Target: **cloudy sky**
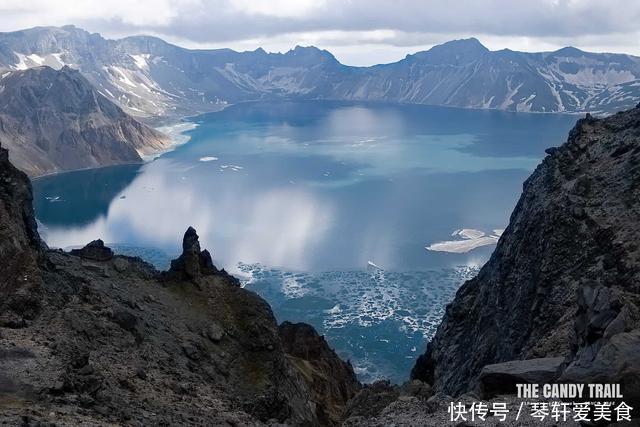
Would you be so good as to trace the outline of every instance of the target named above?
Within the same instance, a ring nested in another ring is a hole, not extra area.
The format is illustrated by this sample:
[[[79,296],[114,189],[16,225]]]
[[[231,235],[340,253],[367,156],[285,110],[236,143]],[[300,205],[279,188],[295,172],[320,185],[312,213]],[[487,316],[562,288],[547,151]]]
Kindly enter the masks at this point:
[[[530,51],[552,50],[569,44],[586,50],[630,53],[640,55],[640,0],[411,0],[75,0],[0,0],[0,31],[10,31],[40,25],[56,25],[73,24],[111,38],[137,34],[152,34],[183,46],[195,48],[229,47],[238,50],[252,50],[260,46],[269,51],[285,51],[296,45],[313,45],[330,50],[341,62],[351,65],[367,65],[394,61],[447,40],[474,36],[491,49],[507,48]]]

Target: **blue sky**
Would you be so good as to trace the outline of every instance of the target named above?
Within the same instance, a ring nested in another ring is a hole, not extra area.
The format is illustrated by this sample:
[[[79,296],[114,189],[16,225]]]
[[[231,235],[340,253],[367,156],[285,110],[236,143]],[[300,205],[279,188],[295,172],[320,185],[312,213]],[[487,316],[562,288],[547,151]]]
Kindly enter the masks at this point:
[[[21,0],[0,0],[0,30],[9,31],[40,25],[56,25],[73,24],[111,38],[137,34],[152,34],[183,46],[197,48],[229,47],[238,50],[252,50],[260,46],[269,51],[285,51],[296,45],[313,45],[330,50],[341,62],[352,65],[368,65],[399,60],[407,54],[425,49],[448,40],[474,36],[491,49],[507,48],[530,51],[552,50],[568,45],[594,51],[622,52],[640,55],[640,1],[602,0],[453,0],[443,1],[421,0],[176,0]]]

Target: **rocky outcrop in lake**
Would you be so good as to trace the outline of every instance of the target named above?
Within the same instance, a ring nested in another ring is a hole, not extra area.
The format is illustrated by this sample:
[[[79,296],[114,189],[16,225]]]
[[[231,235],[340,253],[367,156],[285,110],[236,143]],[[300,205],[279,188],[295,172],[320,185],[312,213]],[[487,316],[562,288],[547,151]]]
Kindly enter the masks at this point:
[[[640,106],[599,120],[589,116],[578,121],[564,145],[546,150],[548,155],[525,183],[522,195],[492,257],[475,278],[465,283],[458,291],[434,337],[412,371],[412,377],[432,384],[437,392],[457,396],[472,389],[487,394],[509,391],[499,389],[512,382],[546,382],[621,383],[627,404],[637,407],[640,403],[640,226]]]
[[[31,203],[31,189],[27,176],[9,163],[7,151],[0,148],[0,362],[0,423],[11,425],[257,425],[285,423],[292,425],[325,425],[337,423],[348,400],[359,386],[350,365],[342,361],[308,325],[285,326],[278,327],[269,305],[257,295],[241,288],[237,279],[214,267],[208,252],[201,250],[196,231],[190,228],[184,236],[183,252],[169,272],[161,273],[142,260],[115,254],[99,239],[71,253],[47,249],[39,239]]]
[[[168,137],[131,117],[96,89],[79,72],[67,67],[57,70],[45,66],[5,73],[0,81],[0,141],[9,151],[12,163],[32,177],[55,172],[120,164],[141,163],[142,157],[169,147],[171,142]]]

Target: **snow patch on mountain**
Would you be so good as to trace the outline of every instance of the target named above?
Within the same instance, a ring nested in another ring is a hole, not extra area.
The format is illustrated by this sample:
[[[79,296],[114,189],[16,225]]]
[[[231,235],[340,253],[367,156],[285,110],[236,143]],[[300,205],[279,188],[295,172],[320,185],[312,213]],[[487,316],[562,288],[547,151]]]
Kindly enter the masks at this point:
[[[142,70],[148,71],[149,69],[148,59],[150,58],[150,54],[140,54],[136,55],[130,54],[129,56],[133,59],[137,67],[141,69]]]

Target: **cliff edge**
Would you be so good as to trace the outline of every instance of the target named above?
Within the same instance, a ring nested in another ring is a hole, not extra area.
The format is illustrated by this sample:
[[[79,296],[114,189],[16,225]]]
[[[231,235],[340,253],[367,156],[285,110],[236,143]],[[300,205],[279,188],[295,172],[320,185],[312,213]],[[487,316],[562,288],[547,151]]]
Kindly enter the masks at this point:
[[[546,150],[548,155],[524,184],[523,193],[491,258],[475,278],[466,282],[458,291],[434,337],[412,370],[412,378],[432,383],[436,391],[455,396],[474,389],[487,395],[508,390],[494,389],[507,386],[509,377],[542,381],[621,383],[627,403],[637,407],[640,401],[640,197],[640,106],[599,120],[589,116],[578,121],[564,145]]]
[[[190,227],[184,235],[183,252],[167,272],[159,272],[141,259],[115,255],[100,239],[69,253],[47,249],[40,241],[31,204],[31,189],[27,176],[11,165],[6,150],[0,148],[0,361],[0,423],[12,425],[122,425],[257,425],[285,423],[293,425],[330,425],[337,422],[348,399],[359,387],[350,365],[343,363],[314,331],[309,333],[322,360],[308,360],[315,374],[308,380],[299,369],[298,363],[307,363],[304,354],[288,355],[297,339],[283,340],[269,305],[255,293],[242,289],[238,280],[213,265],[209,251],[201,250],[197,233]],[[344,393],[330,397],[322,391],[337,388]],[[344,376],[326,369],[340,367]]]

